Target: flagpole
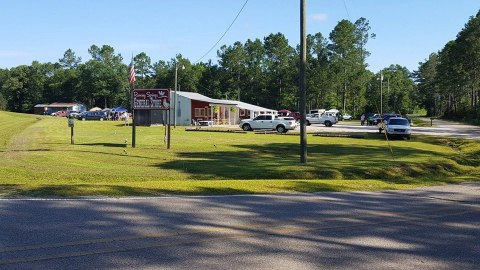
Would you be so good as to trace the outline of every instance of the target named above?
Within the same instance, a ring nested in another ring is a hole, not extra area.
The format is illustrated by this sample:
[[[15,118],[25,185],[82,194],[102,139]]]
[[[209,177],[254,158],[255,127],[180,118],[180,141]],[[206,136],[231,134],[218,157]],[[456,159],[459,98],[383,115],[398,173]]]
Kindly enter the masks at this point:
[[[135,109],[133,109],[132,112],[132,148],[135,148],[136,146],[136,122]],[[134,88],[132,86],[132,92]]]
[[[132,118],[132,148],[135,148],[136,146],[136,120],[135,111],[133,103],[133,93],[135,82],[135,75],[134,64],[133,53],[132,51],[132,55],[130,67],[129,80],[131,87],[130,98],[131,98]]]

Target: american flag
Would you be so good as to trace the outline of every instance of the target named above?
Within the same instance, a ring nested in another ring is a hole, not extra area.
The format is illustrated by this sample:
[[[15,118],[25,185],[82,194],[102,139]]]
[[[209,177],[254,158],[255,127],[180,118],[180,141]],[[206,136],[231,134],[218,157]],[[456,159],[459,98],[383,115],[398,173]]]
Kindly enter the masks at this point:
[[[132,60],[130,64],[130,66],[129,81],[130,85],[133,85],[136,80],[135,75],[136,75],[135,73],[135,69],[133,59]]]

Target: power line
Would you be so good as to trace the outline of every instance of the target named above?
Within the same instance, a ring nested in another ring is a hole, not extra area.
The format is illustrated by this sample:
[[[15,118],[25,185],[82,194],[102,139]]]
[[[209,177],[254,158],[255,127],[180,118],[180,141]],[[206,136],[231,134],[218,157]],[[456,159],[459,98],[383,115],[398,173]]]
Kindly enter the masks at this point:
[[[241,8],[232,22],[223,34],[215,44],[204,54],[201,58],[194,62],[194,64],[199,62],[200,61],[214,49],[227,33],[235,22],[241,13],[248,2],[250,0],[246,0],[242,7]]]
[[[343,0],[344,6],[348,17],[349,21],[351,21],[350,14],[349,16],[349,11],[347,5],[346,0]]]

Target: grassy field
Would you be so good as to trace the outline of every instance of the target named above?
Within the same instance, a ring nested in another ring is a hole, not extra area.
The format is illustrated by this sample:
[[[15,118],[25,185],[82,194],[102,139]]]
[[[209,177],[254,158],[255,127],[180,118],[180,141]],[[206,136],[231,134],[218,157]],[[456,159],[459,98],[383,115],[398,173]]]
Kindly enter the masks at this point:
[[[33,196],[37,197],[106,195],[114,196],[181,194],[235,194],[395,189],[477,180],[480,173],[478,162],[480,155],[480,146],[479,142],[428,137],[415,137],[410,141],[399,140],[387,142],[381,134],[368,134],[362,139],[308,136],[308,164],[299,164],[299,137],[270,134],[245,134],[198,132],[187,132],[184,127],[172,128],[172,143],[170,151],[165,148],[163,127],[137,127],[137,148],[131,148],[131,127],[125,127],[121,122],[77,121],[75,128],[75,145],[70,145],[70,129],[65,118],[50,117],[0,112],[0,196]]]

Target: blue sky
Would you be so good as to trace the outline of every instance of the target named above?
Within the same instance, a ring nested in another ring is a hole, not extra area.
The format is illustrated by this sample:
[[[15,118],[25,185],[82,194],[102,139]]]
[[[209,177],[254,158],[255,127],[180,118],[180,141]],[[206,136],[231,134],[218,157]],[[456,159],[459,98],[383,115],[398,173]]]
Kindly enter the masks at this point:
[[[87,49],[93,44],[100,46],[106,44],[111,46],[124,57],[124,62],[128,63],[132,54],[144,52],[155,62],[159,60],[170,61],[178,52],[193,62],[198,60],[214,45],[230,24],[246,0],[139,0],[135,1],[117,0],[1,0],[2,12],[0,19],[0,68],[9,68],[24,64],[28,65],[35,60],[42,62],[56,62],[69,47],[85,62],[90,58]],[[475,15],[480,9],[480,1],[472,0],[307,0],[307,33],[321,32],[326,38],[340,20],[347,19],[353,22],[362,16],[368,19],[376,39],[369,41],[367,48],[372,54],[368,59],[369,69],[375,72],[392,64],[399,64],[416,71],[419,62],[424,61],[430,53],[440,50],[449,40],[453,40],[471,16]],[[244,42],[248,39],[263,38],[271,33],[282,32],[293,47],[299,43],[299,0],[249,0],[236,22],[214,50],[201,60],[217,62],[216,51],[222,45],[231,45],[236,41]]]

